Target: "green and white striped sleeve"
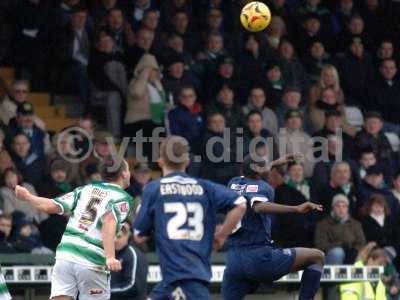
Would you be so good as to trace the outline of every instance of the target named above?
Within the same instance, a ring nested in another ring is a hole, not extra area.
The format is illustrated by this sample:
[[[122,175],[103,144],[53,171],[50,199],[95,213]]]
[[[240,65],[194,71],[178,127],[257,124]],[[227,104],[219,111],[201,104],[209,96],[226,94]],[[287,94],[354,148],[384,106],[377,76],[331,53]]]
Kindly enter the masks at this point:
[[[53,199],[54,203],[58,205],[61,209],[60,215],[71,213],[75,208],[78,201],[81,193],[82,187],[78,187],[73,191],[69,193],[63,195],[59,197],[57,197]]]

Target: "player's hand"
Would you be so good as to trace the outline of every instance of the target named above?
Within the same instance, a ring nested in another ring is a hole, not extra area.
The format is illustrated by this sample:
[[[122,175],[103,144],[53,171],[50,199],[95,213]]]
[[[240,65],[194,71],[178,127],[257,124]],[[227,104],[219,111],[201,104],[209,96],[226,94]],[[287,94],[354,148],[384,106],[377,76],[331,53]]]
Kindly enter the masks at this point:
[[[213,250],[214,252],[218,252],[224,245],[227,237],[221,234],[217,233],[214,236],[213,246]]]
[[[297,213],[301,214],[305,214],[312,211],[322,211],[323,209],[322,205],[317,204],[310,202],[306,202],[300,205],[296,206],[296,209]]]
[[[29,198],[31,194],[25,187],[18,185],[15,188],[15,193],[17,198],[24,201],[29,201]]]
[[[106,265],[109,270],[114,272],[118,272],[122,270],[121,262],[115,258],[107,258],[106,261]]]

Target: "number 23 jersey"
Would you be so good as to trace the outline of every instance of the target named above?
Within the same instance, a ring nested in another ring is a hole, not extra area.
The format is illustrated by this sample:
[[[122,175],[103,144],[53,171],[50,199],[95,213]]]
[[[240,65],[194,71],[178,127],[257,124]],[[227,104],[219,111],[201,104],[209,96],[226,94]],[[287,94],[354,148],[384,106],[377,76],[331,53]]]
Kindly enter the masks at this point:
[[[77,263],[99,271],[105,271],[105,256],[103,246],[101,231],[105,214],[111,212],[117,222],[118,232],[121,224],[130,216],[133,206],[133,198],[128,194],[118,185],[109,183],[93,183],[85,186],[76,188],[75,190],[53,200],[62,210],[60,214],[70,214],[69,221],[61,241],[57,248],[56,255],[56,259],[65,260]]]
[[[154,233],[157,251],[160,261],[161,270],[164,283],[169,284],[182,279],[193,279],[209,281],[211,274],[210,259],[216,222],[216,212],[227,212],[239,203],[244,203],[245,199],[223,186],[206,180],[192,178],[181,172],[175,172],[152,182],[145,187],[140,208],[134,224],[135,234],[142,236],[148,236]]]

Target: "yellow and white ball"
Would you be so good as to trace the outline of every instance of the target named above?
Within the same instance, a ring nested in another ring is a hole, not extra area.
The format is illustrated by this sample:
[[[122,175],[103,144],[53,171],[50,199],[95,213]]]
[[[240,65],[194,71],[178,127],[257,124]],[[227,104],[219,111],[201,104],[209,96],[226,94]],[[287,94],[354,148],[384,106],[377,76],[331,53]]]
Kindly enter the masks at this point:
[[[258,32],[263,30],[270,24],[271,20],[271,14],[270,10],[267,5],[261,2],[255,1],[251,2],[244,6],[241,12],[240,19],[243,26],[246,30],[253,32]]]

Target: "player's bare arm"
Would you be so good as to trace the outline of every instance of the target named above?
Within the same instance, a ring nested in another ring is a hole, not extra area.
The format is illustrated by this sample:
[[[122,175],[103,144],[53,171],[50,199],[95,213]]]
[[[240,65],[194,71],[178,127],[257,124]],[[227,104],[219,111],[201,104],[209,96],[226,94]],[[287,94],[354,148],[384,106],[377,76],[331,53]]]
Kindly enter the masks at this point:
[[[116,272],[122,270],[121,262],[115,258],[115,243],[114,245],[115,238],[115,234],[117,227],[117,223],[112,213],[107,213],[104,217],[104,222],[102,228],[102,234],[103,244],[106,260],[106,265],[109,270]]]
[[[30,193],[25,187],[18,185],[15,188],[15,192],[18,199],[25,201],[31,204],[32,206],[40,211],[50,214],[58,214],[62,213],[62,210],[60,206],[54,203],[52,199],[37,196]]]
[[[220,226],[219,230],[215,233],[214,240],[214,250],[217,251],[222,248],[228,236],[229,236],[240,221],[244,215],[246,211],[246,203],[240,203],[231,210],[229,212],[226,216],[224,223]]]
[[[305,214],[314,211],[321,211],[323,210],[322,205],[317,204],[310,202],[306,202],[300,205],[296,206],[290,206],[282,205],[270,202],[255,202],[252,207],[256,213],[265,214],[275,214],[292,213]]]

